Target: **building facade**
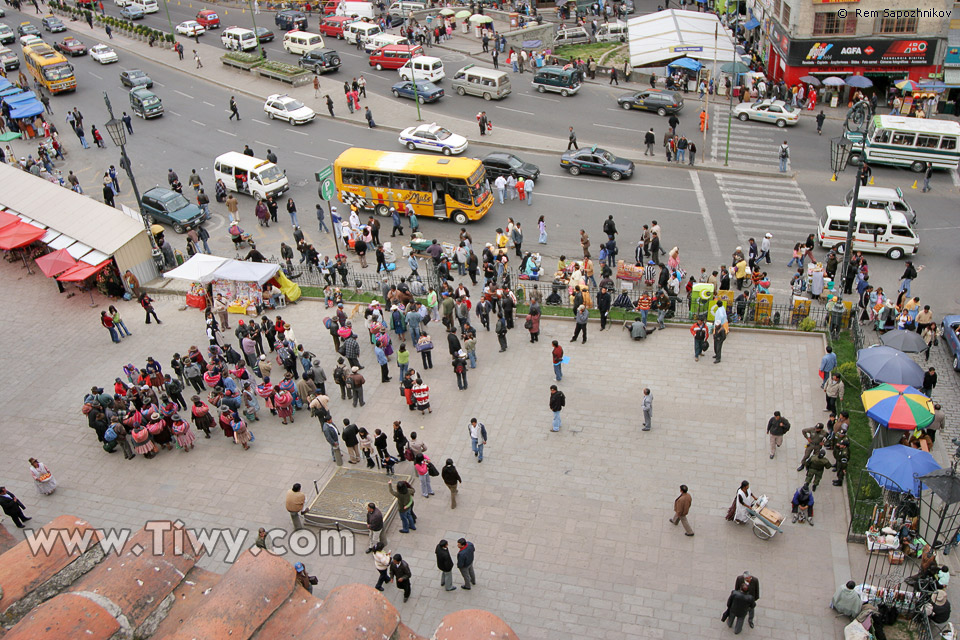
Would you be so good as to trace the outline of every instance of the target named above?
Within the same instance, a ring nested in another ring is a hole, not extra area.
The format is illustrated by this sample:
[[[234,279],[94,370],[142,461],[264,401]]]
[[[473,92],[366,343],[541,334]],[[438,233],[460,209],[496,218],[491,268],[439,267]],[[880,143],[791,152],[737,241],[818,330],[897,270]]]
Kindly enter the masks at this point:
[[[946,39],[954,7],[954,0],[940,0],[920,7],[911,0],[863,0],[855,1],[817,0],[746,0],[748,9],[757,24],[749,34],[766,66],[767,74],[774,79],[782,79],[789,84],[796,84],[802,76],[826,77],[859,74],[869,78],[882,99],[892,84],[906,78],[916,80],[940,77],[946,48]]]

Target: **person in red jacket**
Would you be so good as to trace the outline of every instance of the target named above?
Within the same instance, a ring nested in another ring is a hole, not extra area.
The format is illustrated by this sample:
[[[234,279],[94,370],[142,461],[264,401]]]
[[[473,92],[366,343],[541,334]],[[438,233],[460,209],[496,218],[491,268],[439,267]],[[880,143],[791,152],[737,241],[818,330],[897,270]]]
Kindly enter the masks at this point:
[[[709,334],[709,329],[703,316],[697,319],[695,324],[691,326],[690,331],[694,338],[695,360],[698,361],[701,354],[707,351]]]

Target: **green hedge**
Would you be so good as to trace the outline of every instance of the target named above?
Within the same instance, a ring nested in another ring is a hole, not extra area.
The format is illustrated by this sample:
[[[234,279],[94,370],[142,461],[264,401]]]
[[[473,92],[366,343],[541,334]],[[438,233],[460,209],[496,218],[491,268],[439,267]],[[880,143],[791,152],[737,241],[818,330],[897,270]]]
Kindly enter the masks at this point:
[[[257,68],[264,70],[272,71],[271,72],[288,76],[294,76],[309,72],[298,66],[275,61],[266,60]],[[254,59],[258,59],[255,55]]]
[[[232,51],[224,53],[222,57],[228,59],[247,64],[251,64],[259,62],[261,59],[259,55],[255,53]]]

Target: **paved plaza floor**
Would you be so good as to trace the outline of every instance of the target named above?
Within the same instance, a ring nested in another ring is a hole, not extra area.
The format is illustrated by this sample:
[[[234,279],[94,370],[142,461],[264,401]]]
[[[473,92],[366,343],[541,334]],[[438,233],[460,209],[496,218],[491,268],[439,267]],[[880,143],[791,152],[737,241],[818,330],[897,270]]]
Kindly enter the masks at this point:
[[[723,638],[732,633],[718,620],[737,574],[749,569],[762,583],[754,637],[836,638],[842,625],[826,607],[836,585],[850,578],[843,491],[825,481],[816,495],[816,526],[786,524],[784,532],[765,542],[723,518],[741,479],[750,479],[754,492],[768,494],[773,508],[788,514],[791,495],[803,480],[796,468],[802,452],[800,430],[826,417],[816,371],[824,347],[820,335],[735,331],[727,340],[722,364],[694,360],[692,338],[685,327],[672,327],[635,344],[619,326],[602,333],[591,323],[588,344],[569,344],[572,323],[545,319],[539,345],[530,345],[521,320],[509,336],[509,351],[498,354],[495,335],[480,331],[478,369],[469,371],[469,390],[459,392],[438,334],[434,369],[425,372],[434,412],[422,417],[407,411],[394,383],[381,385],[371,349],[362,344],[368,406],[354,411],[333,392],[332,413],[339,424],[345,416],[372,430],[400,418],[407,433],[416,429],[438,466],[453,457],[464,480],[458,509],[450,511],[447,492],[439,480],[429,501],[417,495],[418,531],[402,536],[395,520],[388,529],[388,548],[403,554],[413,570],[413,596],[407,604],[391,584],[385,593],[399,608],[406,625],[428,634],[445,614],[464,608],[486,609],[504,618],[522,638]],[[257,439],[247,453],[220,436],[199,440],[193,453],[165,452],[151,460],[104,454],[80,410],[83,396],[93,383],[109,388],[127,361],[142,364],[150,354],[166,365],[172,353],[205,343],[200,312],[180,309],[179,298],[158,296],[156,308],[163,325],[144,325],[141,308],[131,301],[117,305],[134,335],[115,346],[98,321],[104,298],[59,295],[53,282],[7,263],[0,266],[3,350],[0,368],[1,481],[23,498],[36,524],[70,512],[103,527],[142,527],[146,519],[178,518],[192,527],[289,527],[282,499],[292,482],[302,482],[309,496],[335,469],[317,421],[304,414],[288,427],[268,415],[252,426]],[[453,542],[463,535],[476,544],[477,587],[471,591],[442,592],[433,551],[440,537]],[[346,582],[374,583],[377,574],[362,538],[355,557],[306,558],[308,570],[319,577],[318,596]],[[329,375],[333,369],[334,348],[320,321],[327,313],[317,302],[303,302],[281,311],[305,346],[319,355]],[[567,397],[561,433],[551,433],[547,390],[553,382],[549,340],[559,338],[570,359],[560,385]],[[26,458],[33,456],[48,464],[60,484],[54,496],[40,497],[31,485]],[[768,460],[765,424],[776,409],[794,425],[775,460]],[[668,522],[681,482],[691,487],[693,539]],[[485,423],[490,438],[482,465],[471,454],[466,424],[474,416]],[[644,386],[653,389],[654,431],[641,433],[640,396]],[[226,570],[221,558],[209,557],[200,564],[216,571]]]

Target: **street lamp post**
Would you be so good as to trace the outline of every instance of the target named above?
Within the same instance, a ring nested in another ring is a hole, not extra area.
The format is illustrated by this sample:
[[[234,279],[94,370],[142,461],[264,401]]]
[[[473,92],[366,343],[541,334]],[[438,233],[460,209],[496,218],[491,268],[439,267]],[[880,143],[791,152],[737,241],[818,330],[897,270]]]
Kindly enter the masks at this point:
[[[143,212],[140,193],[132,171],[132,166],[130,160],[125,151],[126,133],[124,123],[114,117],[112,106],[107,93],[104,91],[104,100],[111,120],[104,125],[113,143],[121,149],[121,167],[125,170],[128,177],[136,199],[137,209],[145,228],[151,245],[153,259],[158,268],[162,268],[163,262],[163,257],[149,226],[143,216]]]
[[[253,29],[257,43],[258,53],[260,58],[264,60],[265,56],[263,51],[262,44],[260,41],[259,34],[257,34],[256,18],[255,17],[256,13],[251,0],[248,0],[248,5],[250,8],[251,17],[253,26]]]

